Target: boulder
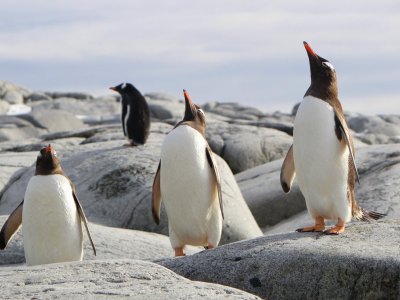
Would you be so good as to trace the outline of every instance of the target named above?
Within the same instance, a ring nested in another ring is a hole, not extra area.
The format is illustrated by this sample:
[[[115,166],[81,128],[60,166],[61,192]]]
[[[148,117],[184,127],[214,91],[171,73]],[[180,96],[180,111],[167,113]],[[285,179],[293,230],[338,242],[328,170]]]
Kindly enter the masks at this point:
[[[32,92],[25,96],[25,102],[45,101],[49,101],[53,99],[48,95],[42,92]]]
[[[158,120],[170,120],[170,123],[175,123],[179,121],[183,118],[185,106],[183,101],[181,101],[177,98],[165,94],[157,93],[152,93],[144,95],[149,106],[151,118]]]
[[[25,299],[62,298],[85,299],[110,298],[149,299],[198,299],[202,298],[213,299],[225,299],[234,297],[236,299],[260,299],[253,295],[233,288],[209,283],[191,281],[184,278],[159,265],[150,262],[135,260],[109,260],[89,261],[70,263],[63,263],[32,267],[18,266],[0,267],[0,277],[8,280],[0,280],[0,288],[2,292],[2,297],[10,299]]]
[[[234,173],[237,173],[280,158],[284,156],[292,143],[292,138],[285,133],[274,129],[265,128],[261,128],[253,126],[229,124],[224,122],[210,122],[206,131],[206,137],[213,151],[224,158]]]
[[[256,108],[244,106],[237,103],[227,102],[209,102],[203,105],[202,104],[202,109],[207,112],[210,112],[234,119],[253,120],[257,120],[265,115],[265,114]]]
[[[345,233],[337,236],[328,236],[317,233],[290,233],[267,236],[251,240],[234,243],[177,260],[167,259],[156,262],[189,279],[217,283],[237,288],[257,295],[265,299],[398,299],[400,295],[399,275],[400,271],[400,253],[399,249],[400,239],[400,220],[392,221],[355,224],[348,228]]]
[[[81,201],[89,220],[105,225],[168,234],[168,223],[166,214],[162,212],[161,223],[158,227],[153,221],[151,213],[151,196],[152,184],[159,160],[161,145],[166,133],[170,131],[172,127],[162,123],[153,123],[148,142],[143,146],[133,148],[129,147],[123,147],[123,142],[118,140],[88,143],[76,147],[71,151],[63,151],[56,148],[64,170],[76,185],[78,197]],[[223,199],[225,207],[225,220],[223,232],[222,243],[229,242],[256,237],[262,234],[247,206],[242,196],[230,169],[222,159],[218,159],[222,182]],[[0,204],[0,214],[9,214],[16,206],[22,198],[28,182],[34,171],[34,167],[30,167],[21,178],[4,191]],[[51,134],[52,138],[57,134]]]
[[[10,107],[10,105],[7,101],[1,100],[0,101],[0,115],[4,115],[7,114],[8,111]]]
[[[109,227],[92,223],[88,223],[98,256],[95,256],[85,232],[84,233],[84,260],[115,259],[130,259],[151,260],[172,257],[173,253],[168,237],[159,234],[133,230]],[[18,264],[25,263],[24,252],[22,238],[22,230],[19,230],[4,250],[0,250],[0,265]],[[193,254],[205,249],[190,246],[186,249],[188,254]],[[0,217],[0,229],[9,216],[4,215]]]
[[[45,92],[45,94],[51,98],[55,99],[62,98],[71,98],[80,100],[84,100],[93,99],[93,96],[87,93],[79,92]]]
[[[32,114],[32,124],[39,124],[36,126],[43,128],[50,132],[63,131],[70,131],[76,129],[80,129],[84,127],[84,125],[82,121],[75,117],[72,113],[65,111],[56,110],[52,109],[53,110],[34,111]]]
[[[387,115],[367,116],[360,114],[352,114],[348,116],[348,123],[350,128],[356,132],[356,137],[364,142],[368,144],[393,143],[400,143],[400,116],[396,115]]]
[[[37,127],[29,121],[15,116],[0,116],[0,142],[9,141],[18,141],[16,140],[22,141],[25,139],[38,136],[47,131],[43,128],[39,128]]]

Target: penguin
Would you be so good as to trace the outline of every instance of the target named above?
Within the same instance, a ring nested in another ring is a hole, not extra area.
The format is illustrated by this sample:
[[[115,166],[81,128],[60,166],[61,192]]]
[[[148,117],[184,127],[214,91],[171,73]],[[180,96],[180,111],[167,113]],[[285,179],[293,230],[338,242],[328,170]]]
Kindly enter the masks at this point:
[[[136,146],[145,144],[149,135],[150,129],[150,115],[148,105],[143,95],[130,83],[122,83],[122,84],[109,88],[121,94],[122,99],[121,103],[122,107],[121,119],[124,136],[127,137],[129,143],[125,146]]]
[[[185,256],[184,245],[204,246],[207,250],[218,246],[221,237],[223,217],[223,208],[220,175],[212,151],[205,138],[206,119],[203,110],[192,102],[188,93],[184,89],[185,107],[184,118],[168,134],[163,143],[161,151],[161,157],[153,183],[152,194],[152,212],[155,223],[159,225],[161,200],[163,201],[168,217],[170,243],[175,252],[175,256]]]
[[[345,232],[345,225],[353,217],[358,220],[369,221],[383,217],[385,215],[362,209],[356,202],[354,190],[356,179],[359,183],[359,176],[355,162],[355,150],[351,134],[348,127],[338,95],[338,88],[336,72],[332,64],[315,53],[308,43],[304,42],[304,46],[308,55],[311,74],[311,83],[299,107],[294,121],[293,144],[288,151],[281,168],[280,181],[284,192],[289,193],[294,177],[297,176],[299,187],[305,198],[308,211],[315,222],[313,226],[297,229],[298,232],[323,232],[327,234],[339,234]],[[337,223],[331,228],[325,229],[325,220],[333,220]]]
[[[29,266],[72,261],[81,261],[83,256],[83,236],[81,224],[83,222],[95,256],[96,250],[88,227],[87,220],[81,205],[76,195],[75,187],[69,178],[65,175],[56,152],[49,144],[48,146],[41,149],[37,158],[35,175],[29,181],[25,194],[24,199],[10,215],[0,232],[0,249],[4,249],[10,240],[22,224],[23,241],[26,263]]]

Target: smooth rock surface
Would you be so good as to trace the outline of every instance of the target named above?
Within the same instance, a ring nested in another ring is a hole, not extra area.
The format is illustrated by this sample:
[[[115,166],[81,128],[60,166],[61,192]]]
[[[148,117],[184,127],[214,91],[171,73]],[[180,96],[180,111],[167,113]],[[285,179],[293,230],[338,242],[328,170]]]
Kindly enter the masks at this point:
[[[210,123],[206,132],[206,137],[210,145],[214,152],[222,157],[228,164],[234,173],[238,173],[273,160],[279,159],[285,155],[292,142],[292,138],[285,133],[274,129],[265,128],[261,128],[253,126],[229,124],[224,122]]]
[[[390,220],[392,221],[355,224],[348,228],[345,233],[337,236],[327,236],[316,233],[290,233],[268,236],[246,241],[225,245],[214,250],[200,253],[177,260],[170,259],[157,261],[162,265],[189,279],[218,283],[238,288],[268,299],[398,299],[400,295],[400,220]]]
[[[0,268],[0,288],[2,297],[12,299],[63,298],[81,299],[116,298],[143,299],[198,299],[202,298],[215,299],[259,299],[258,297],[236,289],[214,284],[190,281],[154,263],[135,260],[101,260],[70,263],[55,264],[43,266],[27,267],[6,267]]]

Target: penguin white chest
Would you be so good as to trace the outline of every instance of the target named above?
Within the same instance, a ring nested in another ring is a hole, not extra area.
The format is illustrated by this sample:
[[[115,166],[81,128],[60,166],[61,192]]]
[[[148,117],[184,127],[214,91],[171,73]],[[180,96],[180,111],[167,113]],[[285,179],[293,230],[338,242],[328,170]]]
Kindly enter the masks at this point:
[[[209,243],[215,246],[219,243],[222,227],[222,216],[219,206],[217,190],[211,168],[208,163],[206,155],[206,142],[203,136],[197,131],[189,126],[181,125],[169,133],[162,146],[160,180],[161,196],[167,211],[170,229],[170,235],[171,243],[173,247],[183,246],[184,244],[199,245],[206,245]]]
[[[81,222],[72,193],[72,188],[67,178],[61,175],[48,175],[46,176],[33,176],[30,180],[27,187],[24,199],[22,222],[23,239],[26,261],[27,265],[33,265],[82,260],[82,233]]]
[[[301,191],[305,197],[308,210],[312,217],[321,216],[327,219],[336,219],[340,217],[347,222],[351,219],[351,207],[347,198],[347,189],[348,167],[349,152],[344,141],[339,141],[335,132],[334,110],[329,104],[322,100],[311,96],[305,96],[297,112],[294,124],[293,141],[293,150],[296,173]]]

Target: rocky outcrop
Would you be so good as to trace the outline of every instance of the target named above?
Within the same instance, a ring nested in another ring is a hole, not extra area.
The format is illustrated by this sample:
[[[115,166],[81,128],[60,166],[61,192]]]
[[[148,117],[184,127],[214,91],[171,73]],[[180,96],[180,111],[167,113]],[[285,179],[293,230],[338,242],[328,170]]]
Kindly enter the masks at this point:
[[[290,233],[267,236],[248,241],[238,242],[177,260],[167,259],[156,262],[191,280],[197,280],[217,283],[238,288],[257,295],[265,299],[398,299],[400,292],[400,220],[393,221],[354,224],[348,228],[346,232],[338,236],[327,236],[316,233]]]
[[[89,261],[48,265],[32,267],[18,267],[12,266],[0,268],[0,277],[8,279],[0,281],[1,296],[7,299],[68,298],[78,299],[107,298],[152,299],[198,299],[202,298],[213,299],[226,299],[230,298],[241,299],[261,299],[253,295],[233,288],[215,284],[191,281],[186,279],[159,265],[149,262],[134,260],[101,260],[99,261]]]

